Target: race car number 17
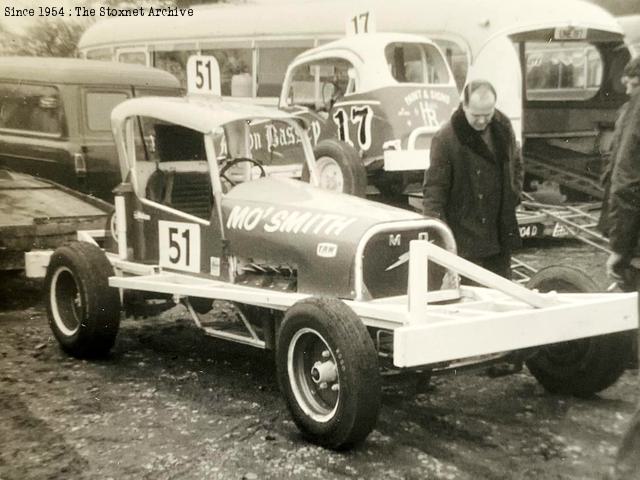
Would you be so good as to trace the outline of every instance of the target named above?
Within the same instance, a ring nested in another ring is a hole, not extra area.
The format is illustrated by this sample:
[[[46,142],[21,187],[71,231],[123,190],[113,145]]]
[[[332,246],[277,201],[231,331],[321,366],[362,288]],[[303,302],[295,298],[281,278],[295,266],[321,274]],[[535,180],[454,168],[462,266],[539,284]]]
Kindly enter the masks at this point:
[[[158,225],[159,233],[159,265],[163,267],[192,272],[200,272],[200,226],[196,224],[177,222],[159,221]]]

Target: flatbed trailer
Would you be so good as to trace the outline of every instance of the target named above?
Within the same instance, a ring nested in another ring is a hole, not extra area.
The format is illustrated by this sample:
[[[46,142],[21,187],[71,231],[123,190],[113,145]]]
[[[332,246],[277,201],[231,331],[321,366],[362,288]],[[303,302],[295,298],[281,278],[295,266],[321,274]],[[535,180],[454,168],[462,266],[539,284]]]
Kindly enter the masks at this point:
[[[104,229],[113,208],[110,204],[93,197],[79,193],[50,181],[0,168],[0,270],[18,270],[24,268],[24,253],[34,250],[55,248],[75,238],[77,230],[87,230]]]

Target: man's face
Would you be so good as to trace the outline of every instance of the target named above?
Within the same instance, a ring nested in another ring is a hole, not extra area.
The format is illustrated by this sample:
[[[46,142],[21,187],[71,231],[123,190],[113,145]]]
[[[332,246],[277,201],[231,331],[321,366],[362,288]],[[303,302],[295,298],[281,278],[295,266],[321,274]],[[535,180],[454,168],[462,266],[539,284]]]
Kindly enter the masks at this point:
[[[627,76],[623,76],[621,80],[626,90],[625,90],[627,95],[631,95],[640,85],[640,77],[635,76],[631,77]]]
[[[478,89],[471,94],[469,100],[468,105],[463,105],[463,109],[466,118],[471,127],[480,132],[484,131],[491,121],[495,112],[495,98],[492,93]]]

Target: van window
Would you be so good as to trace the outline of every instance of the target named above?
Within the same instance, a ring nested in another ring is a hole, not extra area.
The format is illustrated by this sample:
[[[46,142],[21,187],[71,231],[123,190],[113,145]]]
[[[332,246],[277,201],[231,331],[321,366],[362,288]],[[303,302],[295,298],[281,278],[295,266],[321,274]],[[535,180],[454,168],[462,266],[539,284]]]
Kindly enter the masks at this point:
[[[317,111],[327,112],[334,104],[344,96],[357,92],[357,81],[355,69],[349,61],[339,58],[328,58],[323,60],[298,65],[292,73],[287,99],[287,105],[298,105],[312,108]]]
[[[526,73],[526,100],[551,101],[564,101],[571,100],[576,101],[587,100],[595,96],[601,85],[603,73],[603,62],[600,53],[596,47],[586,42],[525,42]]]
[[[93,131],[111,131],[110,115],[114,107],[128,98],[128,94],[121,92],[114,92],[92,91],[86,93],[86,111],[88,128]]]
[[[6,83],[0,83],[0,129],[18,130],[28,132],[34,132],[58,136],[62,134],[64,129],[64,116],[58,90],[54,87]]]
[[[385,49],[386,59],[391,73],[395,80],[401,83],[411,83],[444,84],[449,82],[449,77],[445,62],[443,58],[435,47],[429,44],[411,43],[397,43],[390,43]]]
[[[221,49],[203,50],[201,54],[214,56],[218,62],[220,70],[221,82],[221,93],[223,96],[244,97],[253,97],[252,77],[253,69],[252,70],[253,60],[252,50],[248,48],[232,48],[230,49]]]

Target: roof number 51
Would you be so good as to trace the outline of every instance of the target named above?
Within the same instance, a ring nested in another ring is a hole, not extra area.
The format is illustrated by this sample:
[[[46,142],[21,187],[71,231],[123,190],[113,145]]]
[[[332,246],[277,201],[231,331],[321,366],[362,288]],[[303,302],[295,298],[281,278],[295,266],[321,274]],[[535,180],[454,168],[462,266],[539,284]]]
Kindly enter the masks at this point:
[[[214,56],[196,55],[191,55],[187,62],[187,87],[189,94],[207,94],[220,96],[220,74],[218,62]]]

